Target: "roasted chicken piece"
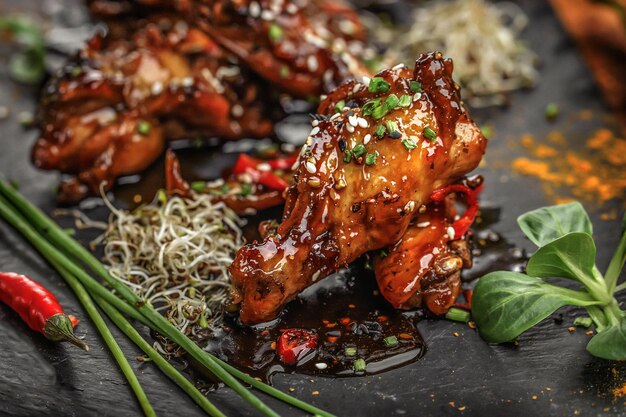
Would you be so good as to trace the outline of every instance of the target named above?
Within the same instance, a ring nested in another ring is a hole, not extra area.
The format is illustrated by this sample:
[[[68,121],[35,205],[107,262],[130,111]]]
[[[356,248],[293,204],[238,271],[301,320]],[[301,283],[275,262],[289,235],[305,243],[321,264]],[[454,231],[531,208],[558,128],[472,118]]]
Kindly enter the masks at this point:
[[[452,62],[436,52],[419,57],[413,70],[402,66],[380,72],[377,76],[363,83],[349,81],[330,94],[320,105],[319,112],[328,116],[323,120],[313,122],[313,128],[301,153],[293,184],[288,190],[284,215],[277,231],[262,242],[249,244],[239,250],[231,267],[234,303],[240,303],[240,319],[250,325],[275,318],[283,306],[309,285],[345,266],[366,252],[388,247],[399,241],[422,207],[428,204],[433,191],[458,180],[478,165],[485,150],[486,140],[467,113],[460,98],[459,88],[452,79]]]
[[[373,265],[380,292],[393,307],[399,309],[409,309],[423,306],[436,315],[445,314],[455,302],[461,290],[461,272],[463,268],[470,268],[472,263],[466,237],[454,237],[453,221],[447,202],[443,204],[431,203],[424,214],[420,215],[408,228],[402,238],[386,251],[382,251],[375,257]]]
[[[68,64],[61,75],[49,84],[42,99],[41,118],[42,133],[33,150],[33,163],[41,169],[57,169],[77,176],[60,185],[60,201],[76,202],[89,192],[96,193],[102,182],[109,189],[117,176],[142,171],[163,152],[165,139],[202,135],[219,136],[224,138],[263,137],[271,133],[279,102],[272,102],[272,94],[266,84],[255,80],[256,76],[230,62],[231,57],[200,30],[175,23],[164,29],[162,25],[151,24],[136,32],[131,40],[110,40],[96,35],[72,63]]]
[[[345,80],[366,75],[370,72],[361,59],[367,51],[363,43],[365,39],[365,30],[355,10],[342,1],[332,0],[295,1],[253,0],[188,0],[184,1],[156,0],[127,1],[121,0],[91,0],[90,8],[94,14],[115,26],[116,19],[127,25],[128,16],[141,17],[155,13],[177,14],[181,18],[198,26],[226,50],[235,55],[250,68],[281,91],[298,98],[316,98],[321,94],[329,91]]]

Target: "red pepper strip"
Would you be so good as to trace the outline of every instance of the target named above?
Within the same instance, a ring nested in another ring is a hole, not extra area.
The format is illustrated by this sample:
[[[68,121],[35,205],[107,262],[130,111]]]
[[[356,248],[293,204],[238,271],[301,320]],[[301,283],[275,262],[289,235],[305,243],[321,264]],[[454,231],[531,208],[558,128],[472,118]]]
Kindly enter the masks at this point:
[[[296,365],[298,361],[308,354],[310,352],[317,347],[318,335],[307,330],[303,329],[286,329],[279,338],[276,349],[279,360],[284,363],[290,365]]]
[[[0,273],[0,300],[18,313],[22,320],[26,322],[30,328],[41,333],[48,339],[56,342],[66,340],[87,351],[89,347],[74,335],[71,319],[65,314],[56,297],[45,288],[28,277],[14,273]]]
[[[479,209],[478,200],[478,195],[483,187],[480,186],[474,189],[462,184],[453,184],[434,191],[431,195],[431,200],[437,202],[442,202],[450,193],[459,193],[464,195],[467,207],[463,215],[456,221],[452,225],[455,231],[455,238],[459,239],[464,236],[467,231],[474,221]]]
[[[472,302],[473,290],[469,289],[467,289],[462,291],[465,299],[465,303],[461,303],[455,302],[454,307],[462,309],[471,312],[472,308]]]
[[[263,185],[271,189],[282,191],[289,187],[286,181],[276,174],[270,171],[263,171],[258,169],[258,166],[263,163],[268,164],[271,169],[276,170],[290,170],[298,156],[292,156],[285,158],[280,158],[264,161],[245,154],[240,154],[238,159],[233,169],[233,174],[237,175],[245,173],[249,174],[252,178],[253,182]]]

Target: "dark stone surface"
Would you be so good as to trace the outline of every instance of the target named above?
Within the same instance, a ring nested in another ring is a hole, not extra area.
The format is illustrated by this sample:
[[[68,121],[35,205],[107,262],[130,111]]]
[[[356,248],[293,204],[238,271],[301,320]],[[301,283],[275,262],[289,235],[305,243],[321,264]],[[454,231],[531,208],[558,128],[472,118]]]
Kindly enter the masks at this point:
[[[295,375],[280,375],[274,378],[274,385],[281,390],[295,387],[294,395],[341,416],[384,416],[395,415],[426,416],[464,415],[469,416],[609,416],[626,415],[623,398],[615,401],[609,392],[611,385],[624,380],[626,366],[593,358],[584,349],[589,338],[581,329],[571,334],[566,329],[581,310],[563,308],[561,325],[549,318],[523,336],[518,347],[486,345],[474,331],[463,325],[444,321],[426,320],[419,327],[429,347],[426,357],[416,363],[378,376],[343,379],[314,378]],[[0,270],[16,271],[35,277],[56,294],[67,311],[83,318],[78,333],[85,336],[92,350],[85,353],[67,344],[53,344],[28,329],[12,311],[0,304],[0,416],[140,416],[141,411],[112,358],[75,298],[59,277],[9,228],[0,223]],[[472,112],[479,121],[493,123],[496,134],[490,144],[482,174],[487,178],[482,205],[501,208],[501,220],[493,229],[515,244],[531,248],[515,225],[515,218],[524,211],[548,204],[536,180],[513,176],[505,165],[519,149],[509,144],[527,131],[540,138],[556,128],[565,131],[572,142],[581,144],[586,135],[601,126],[612,126],[589,73],[545,1],[526,0],[519,2],[532,18],[523,39],[542,57],[541,80],[535,89],[514,94],[509,108]],[[0,122],[0,171],[6,177],[18,180],[25,195],[41,207],[52,211],[58,174],[38,172],[29,164],[29,149],[37,133],[23,130],[15,117],[19,112],[35,110],[36,89],[23,88],[7,80],[6,65],[0,64],[0,106],[8,106],[13,116]],[[149,397],[160,415],[200,416],[202,412],[151,365],[131,360]],[[617,222],[600,221],[596,210],[592,214],[599,251],[597,264],[604,269],[617,240]],[[227,415],[256,415],[228,389],[221,388],[208,395]],[[548,102],[559,102],[563,115],[554,123],[545,122],[544,109]],[[130,359],[140,353],[119,332],[113,331]],[[595,117],[589,121],[575,121],[569,116],[582,109],[590,109]],[[267,399],[282,415],[303,415]],[[12,6],[19,8],[38,3],[11,1]],[[497,161],[505,167],[495,170]]]

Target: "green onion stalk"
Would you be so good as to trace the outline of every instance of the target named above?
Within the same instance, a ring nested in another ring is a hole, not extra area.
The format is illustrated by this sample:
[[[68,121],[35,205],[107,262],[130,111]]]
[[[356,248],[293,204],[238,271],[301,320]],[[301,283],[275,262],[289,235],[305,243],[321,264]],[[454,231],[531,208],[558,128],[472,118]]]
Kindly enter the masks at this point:
[[[5,181],[0,181],[0,192],[6,199],[0,197],[0,215],[28,239],[39,252],[51,262],[56,262],[79,280],[89,290],[119,309],[125,302],[105,288],[65,255],[68,254],[84,263],[94,272],[105,280],[133,309],[135,317],[141,315],[143,319],[139,320],[176,343],[227,385],[257,409],[267,416],[278,417],[277,413],[271,409],[241,384],[236,378],[278,399],[312,414],[328,417],[333,415],[298,399],[297,399],[255,379],[231,366],[202,349],[176,328],[150,305],[140,298],[125,284],[111,276],[103,265],[79,243],[67,234],[42,211],[27,201]],[[28,220],[30,224],[15,213],[17,208]],[[63,249],[63,253],[57,248]]]

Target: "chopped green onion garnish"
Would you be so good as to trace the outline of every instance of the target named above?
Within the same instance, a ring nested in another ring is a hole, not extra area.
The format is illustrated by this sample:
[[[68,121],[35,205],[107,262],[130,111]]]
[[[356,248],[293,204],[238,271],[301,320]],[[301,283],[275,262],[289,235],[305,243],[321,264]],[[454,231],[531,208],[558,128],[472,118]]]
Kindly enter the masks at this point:
[[[81,67],[76,66],[71,69],[71,74],[73,77],[77,77],[83,73],[83,71]]]
[[[591,318],[589,317],[578,317],[573,321],[574,326],[587,328],[591,326],[593,322]]]
[[[282,66],[281,66],[279,74],[281,78],[285,78],[289,76],[289,70],[288,66],[284,65]]]
[[[168,197],[166,191],[163,189],[159,189],[157,193],[157,200],[163,205],[165,205],[167,203]]]
[[[145,120],[141,120],[138,124],[137,130],[141,135],[145,136],[149,134],[151,130],[151,124]]]
[[[425,138],[431,141],[433,141],[437,138],[437,134],[436,133],[432,128],[428,127],[427,127],[423,129],[423,134]]]
[[[391,134],[394,132],[398,131],[399,128],[397,122],[390,120],[388,120],[384,123],[386,124],[386,128],[389,134]]]
[[[352,152],[351,150],[347,150],[343,153],[345,153],[345,156],[343,160],[346,163],[350,163],[352,158]]]
[[[485,138],[489,139],[491,138],[493,134],[493,130],[491,126],[484,126],[480,128],[481,132]]]
[[[270,39],[271,40],[275,42],[281,40],[283,36],[283,29],[278,25],[274,23],[271,23],[268,30],[268,35]]]
[[[410,83],[410,87],[411,91],[415,93],[419,93],[422,92],[422,85],[420,82],[416,81],[411,81]]]
[[[383,341],[386,347],[394,347],[398,345],[399,344],[398,340],[396,336],[389,336],[385,338],[384,339]]]
[[[381,138],[385,135],[386,129],[386,128],[383,124],[379,124],[381,125],[378,125],[375,131],[376,136],[380,137]]]
[[[374,93],[384,93],[390,90],[390,84],[382,78],[380,77],[375,77],[371,79],[368,87],[368,91]]]
[[[370,153],[366,155],[365,161],[366,165],[374,165],[376,162],[377,158],[377,154],[375,153]]]
[[[357,348],[355,347],[346,347],[345,350],[345,355],[348,356],[355,356],[357,353]]]
[[[412,97],[408,95],[402,95],[398,104],[401,107],[405,108],[410,106],[412,99]]]
[[[453,307],[448,310],[448,311],[445,316],[446,319],[454,321],[467,323],[470,319],[470,313],[464,310],[457,308]]]
[[[357,144],[352,150],[353,155],[358,158],[359,157],[366,153],[367,151],[366,147],[362,144]]]
[[[345,106],[345,100],[340,100],[340,101],[336,103],[335,108],[335,112],[341,112]]]
[[[362,108],[362,112],[363,116],[368,116],[372,115],[374,110],[378,107],[382,99],[378,98],[376,99],[370,100],[364,104]]]
[[[401,142],[405,147],[406,148],[409,150],[415,149],[417,146],[415,142],[411,139],[410,138],[406,138],[401,141]]]
[[[558,105],[555,103],[549,103],[546,107],[545,111],[545,115],[548,120],[553,120],[557,117],[558,117],[560,111]]]
[[[204,191],[206,187],[206,183],[203,181],[195,181],[191,183],[191,189],[197,192],[201,192]]]
[[[238,194],[241,196],[245,196],[243,197],[250,195],[252,191],[252,185],[249,183],[243,183],[241,186],[240,192]]]
[[[355,372],[364,372],[366,369],[366,364],[365,360],[361,359],[356,359],[353,363],[353,367]]]
[[[385,103],[384,103],[389,109],[389,111],[393,110],[399,103],[400,101],[398,97],[394,94],[390,94],[385,100]]]
[[[384,259],[385,258],[387,257],[389,253],[388,250],[384,249],[381,249],[379,252],[379,256]]]

